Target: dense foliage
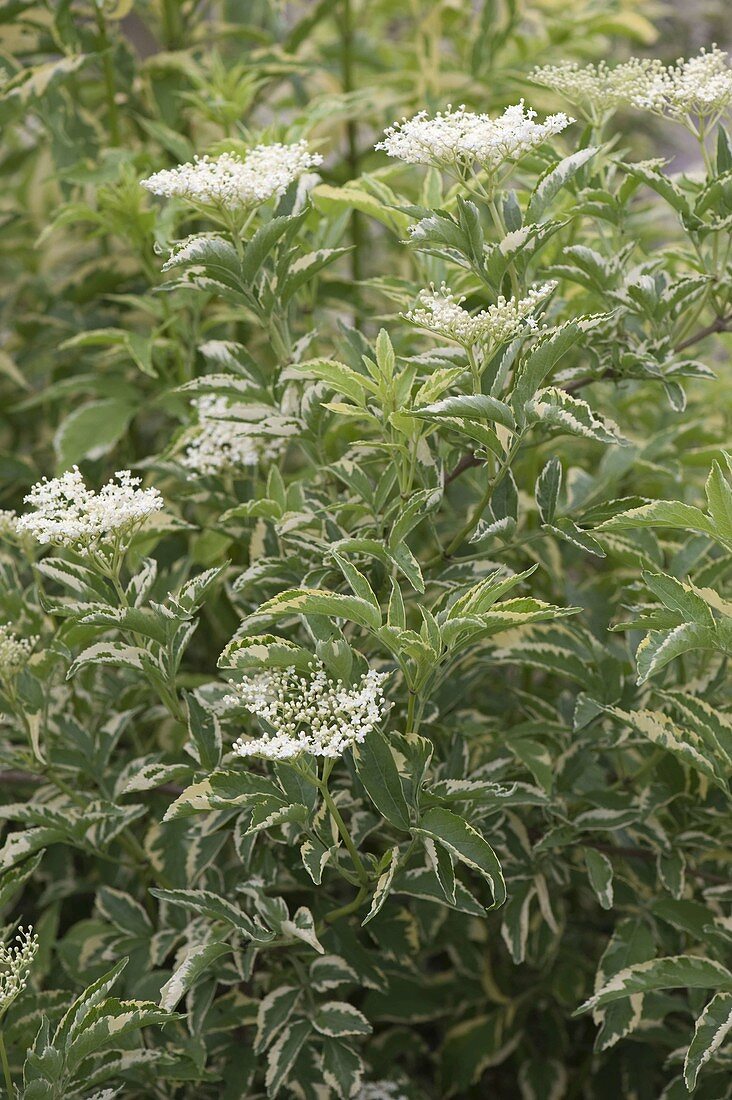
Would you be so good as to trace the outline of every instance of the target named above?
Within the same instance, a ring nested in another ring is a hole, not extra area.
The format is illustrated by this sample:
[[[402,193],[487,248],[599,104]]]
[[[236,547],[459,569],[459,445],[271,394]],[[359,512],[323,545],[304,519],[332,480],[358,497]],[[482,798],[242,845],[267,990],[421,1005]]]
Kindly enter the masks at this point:
[[[8,0],[0,6],[3,265],[0,448],[0,821],[0,1058],[6,1094],[27,1100],[299,1097],[303,1100],[457,1097],[716,1099],[729,1096],[732,971],[730,860],[732,459],[724,450],[729,399],[728,328],[732,328],[732,142],[724,123],[732,102],[732,68],[712,46],[686,61],[653,58],[655,31],[639,3],[332,0],[293,3],[180,0]]]

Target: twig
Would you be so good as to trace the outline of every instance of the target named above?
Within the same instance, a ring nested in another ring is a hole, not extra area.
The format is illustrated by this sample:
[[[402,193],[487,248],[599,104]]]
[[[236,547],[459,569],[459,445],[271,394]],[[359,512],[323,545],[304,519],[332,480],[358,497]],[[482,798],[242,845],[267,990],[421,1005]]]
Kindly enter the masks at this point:
[[[447,486],[464,472],[469,469],[482,465],[483,460],[472,453],[466,453],[460,460],[454,468],[445,476],[445,486]]]
[[[713,322],[702,328],[678,345],[675,350],[678,352],[682,351],[710,335],[729,331],[729,324],[732,319],[732,314],[724,317],[716,317]]]

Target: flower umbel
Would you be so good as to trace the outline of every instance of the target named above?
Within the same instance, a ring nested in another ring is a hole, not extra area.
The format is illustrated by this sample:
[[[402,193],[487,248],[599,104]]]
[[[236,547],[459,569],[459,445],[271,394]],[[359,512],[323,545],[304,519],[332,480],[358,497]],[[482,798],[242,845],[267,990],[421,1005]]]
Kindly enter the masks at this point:
[[[476,314],[469,313],[462,305],[463,298],[459,298],[443,284],[437,289],[422,290],[418,297],[418,307],[404,314],[405,319],[418,326],[468,348],[477,345],[497,345],[509,342],[523,330],[537,331],[538,323],[533,315],[539,305],[556,287],[556,282],[547,282],[531,289],[525,298],[519,299],[500,296],[494,304]]]
[[[497,170],[504,162],[516,160],[566,128],[573,120],[563,113],[552,114],[542,123],[536,122],[536,113],[522,102],[508,107],[498,118],[466,111],[464,107],[448,108],[430,118],[425,110],[410,119],[404,119],[386,130],[384,139],[375,146],[391,156],[412,164],[424,164],[458,171],[462,174],[472,169],[476,163],[489,172]]]
[[[621,106],[630,104],[641,89],[645,88],[664,68],[660,60],[633,58],[612,68],[603,62],[581,66],[576,62],[565,62],[558,65],[550,65],[535,69],[531,75],[531,79],[558,92],[593,119],[597,119]]]
[[[559,92],[595,120],[620,106],[627,105],[682,121],[686,118],[707,119],[718,117],[732,101],[732,69],[729,65],[727,53],[714,46],[689,59],[679,59],[674,65],[666,66],[659,60],[633,58],[612,68],[603,63],[581,67],[573,62],[539,68],[532,75],[532,79]]]
[[[31,928],[25,929],[19,927],[14,944],[0,943],[0,1014],[4,1012],[21,991],[25,988],[32,963],[38,948],[38,938]]]
[[[78,468],[74,467],[57,478],[39,481],[23,499],[36,510],[18,518],[17,531],[30,533],[38,542],[73,547],[83,553],[96,545],[111,544],[139,529],[146,519],[163,508],[165,502],[156,488],[139,489],[140,478],[132,476],[129,470],[118,471],[115,475],[117,482],[111,480],[97,492],[88,488]]]
[[[0,629],[0,679],[6,681],[18,674],[25,666],[38,640],[38,636],[28,637],[21,637],[11,630],[7,624],[1,624]]]
[[[191,403],[198,414],[198,428],[196,434],[187,447],[181,462],[190,471],[203,475],[214,475],[257,465],[260,461],[274,458],[282,449],[284,440],[266,441],[254,435],[242,423],[226,418],[230,408],[227,398],[207,394]]]
[[[303,753],[332,758],[340,756],[350,745],[361,742],[382,718],[384,702],[382,684],[386,676],[370,669],[357,686],[350,688],[329,678],[324,667],[318,663],[313,672],[303,676],[290,669],[268,670],[236,686],[234,695],[227,698],[229,705],[242,705],[263,722],[267,730],[263,736],[252,740],[236,740],[232,751],[242,756],[260,756],[275,759],[290,759]]]
[[[215,157],[203,156],[168,170],[162,170],[141,181],[143,187],[159,196],[183,198],[193,203],[235,209],[254,207],[284,193],[288,186],[304,172],[322,162],[320,154],[311,153],[306,142],[302,140],[293,144],[258,145],[243,156],[233,153],[223,153]]]
[[[357,1096],[357,1100],[405,1100],[400,1086],[395,1083],[387,1081],[378,1081],[363,1084]]]
[[[635,107],[678,120],[690,117],[706,121],[720,116],[732,101],[732,69],[728,63],[728,54],[714,46],[709,51],[703,49],[697,56],[685,60],[681,57],[674,65],[662,68],[630,98]]]

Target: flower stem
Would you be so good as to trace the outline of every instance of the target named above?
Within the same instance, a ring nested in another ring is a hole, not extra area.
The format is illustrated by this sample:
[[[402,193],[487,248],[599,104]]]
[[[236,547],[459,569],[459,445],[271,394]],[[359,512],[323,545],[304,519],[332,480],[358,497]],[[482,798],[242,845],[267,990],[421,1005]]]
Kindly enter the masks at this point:
[[[322,781],[318,780],[317,784],[327,808],[342,838],[350,857],[359,880],[363,888],[368,889],[369,883],[369,876],[346,825],[328,788],[327,778]]]
[[[100,54],[101,54],[108,114],[108,120],[110,144],[117,147],[120,143],[119,115],[116,100],[116,91],[114,66],[111,54],[112,47],[107,32],[106,23],[100,5],[95,5],[97,26],[99,32]]]
[[[13,1084],[3,1036],[1,1027],[0,1030],[0,1056],[7,1095],[10,1100],[16,1096],[15,1089]]]

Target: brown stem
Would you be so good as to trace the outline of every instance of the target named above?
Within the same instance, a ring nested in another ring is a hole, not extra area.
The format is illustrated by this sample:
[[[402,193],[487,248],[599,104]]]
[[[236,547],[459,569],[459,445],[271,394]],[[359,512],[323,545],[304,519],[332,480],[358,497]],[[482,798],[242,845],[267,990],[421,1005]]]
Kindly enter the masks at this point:
[[[675,350],[678,352],[682,351],[710,335],[729,331],[729,322],[732,321],[732,314],[724,317],[717,317],[711,322],[690,336],[678,345]]]
[[[468,469],[482,465],[483,460],[477,456],[471,453],[466,453],[460,460],[454,468],[445,476],[445,487],[453,481]]]
[[[705,326],[701,328],[677,345],[674,349],[676,353],[682,352],[702,340],[711,335],[730,331],[730,322],[732,322],[732,314],[723,317],[719,316]],[[564,388],[566,392],[572,394],[594,382],[604,380],[611,380],[617,377],[615,372],[607,369],[603,374],[596,376],[590,376],[568,383]]]

